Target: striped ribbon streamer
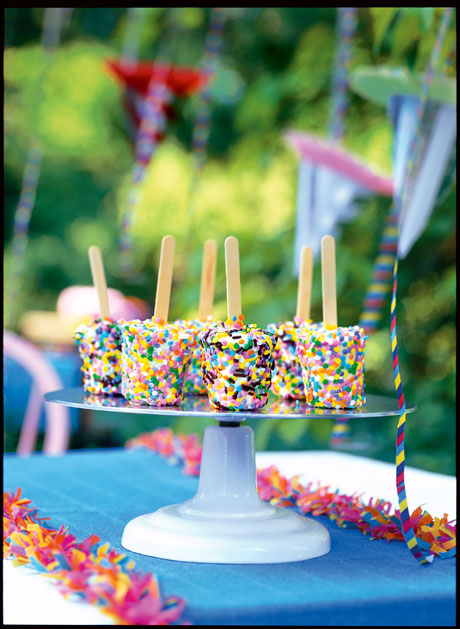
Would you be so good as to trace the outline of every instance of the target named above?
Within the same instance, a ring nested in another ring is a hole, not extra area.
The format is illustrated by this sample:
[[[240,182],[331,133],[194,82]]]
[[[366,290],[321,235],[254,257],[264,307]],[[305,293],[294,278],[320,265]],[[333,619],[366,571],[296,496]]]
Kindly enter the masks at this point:
[[[398,245],[400,212],[398,207],[403,207],[403,199],[397,200],[395,199],[389,212],[382,235],[378,256],[375,260],[372,279],[368,288],[359,325],[364,329],[365,333],[369,335],[375,331],[383,316],[383,308],[387,298],[391,291],[391,283]],[[417,155],[416,148],[429,88],[434,70],[438,62],[442,45],[451,17],[451,8],[444,11],[436,41],[432,53],[432,57],[424,77],[421,96],[416,113],[417,121],[411,148],[406,168],[404,184],[402,188],[403,192],[409,190],[410,178]],[[333,428],[331,439],[331,444],[337,446],[349,433],[349,426],[338,418]],[[424,147],[422,142],[419,147]]]
[[[27,247],[30,221],[35,204],[37,190],[43,156],[43,152],[36,139],[34,139],[29,150],[23,175],[19,200],[14,216],[13,237],[11,247],[11,265],[8,276],[8,282],[5,293],[5,300],[8,305],[6,325],[9,327],[15,324],[25,262],[25,255]],[[73,8],[46,8],[44,12],[41,43],[47,55],[40,79],[38,83],[37,103],[41,103],[43,87],[56,50],[60,40],[62,28],[69,22]]]
[[[133,261],[132,257],[133,241],[132,229],[135,218],[135,213],[141,197],[141,185],[144,180],[147,167],[158,145],[158,134],[162,132],[166,125],[166,115],[164,109],[164,105],[172,100],[172,93],[156,73],[150,81],[145,99],[143,103],[143,110],[137,138],[135,153],[135,161],[131,176],[131,185],[121,220],[121,228],[119,242],[119,271],[126,276],[132,275],[133,269]],[[168,66],[163,77],[170,71]]]
[[[347,91],[348,79],[348,75],[351,59],[351,43],[356,33],[357,25],[357,8],[350,8],[340,7],[338,10],[338,16],[337,33],[338,45],[332,89],[332,108],[330,121],[329,134],[333,141],[336,142],[340,140],[344,133],[343,124],[344,116],[348,106]]]
[[[170,46],[173,9],[167,9],[166,22],[160,42],[157,57],[158,65],[148,85],[147,92],[142,105],[140,126],[137,133],[134,164],[132,169],[130,187],[121,218],[121,226],[120,230],[118,267],[121,275],[133,279],[134,269],[132,252],[133,248],[133,228],[136,213],[141,197],[141,187],[145,178],[146,170],[158,146],[158,137],[165,129],[167,122],[165,107],[173,98],[173,94],[166,84],[171,65],[170,61],[171,53],[167,50]],[[123,58],[126,64],[134,61],[134,48],[127,40],[124,47]],[[131,21],[137,16],[130,15]],[[127,30],[133,32],[134,26]],[[131,36],[128,31],[127,37]]]
[[[217,69],[218,59],[223,43],[223,34],[227,16],[227,9],[220,7],[212,8],[210,18],[208,31],[205,42],[205,48],[202,66],[204,72],[208,77],[208,79],[199,93],[198,98],[198,104],[195,117],[192,143],[192,147],[197,173],[201,173],[205,160],[205,154],[210,132],[211,110],[210,106],[211,100],[211,81]]]
[[[433,555],[425,556],[417,543],[415,533],[412,526],[405,487],[405,453],[404,434],[406,419],[406,408],[399,368],[396,318],[398,257],[396,252],[394,261],[392,298],[390,310],[392,355],[393,361],[393,371],[395,387],[397,393],[400,416],[397,428],[396,447],[396,482],[400,512],[400,519],[406,543],[410,551],[420,564],[428,564],[433,560]],[[420,99],[418,103],[416,114],[416,124],[405,172],[403,190],[406,190],[412,173],[412,169],[416,158],[415,149],[430,85],[433,77],[434,71],[438,62],[443,41],[452,16],[453,8],[449,7],[444,10],[432,54],[423,81]],[[404,205],[404,193],[395,199],[395,212],[398,218],[397,228],[399,233],[399,227]]]
[[[386,224],[383,232],[378,254],[374,264],[373,275],[365,299],[360,324],[368,335],[374,332],[382,318],[384,305],[388,296],[391,292],[391,281],[398,243],[398,222],[399,212],[397,208],[397,203],[393,203],[386,220]],[[432,53],[433,61],[429,63],[422,86],[421,96],[416,114],[417,122],[409,158],[412,163],[416,156],[415,147],[429,88],[434,70],[438,62],[443,42],[451,16],[452,8],[448,8],[444,11],[442,20]],[[404,194],[409,188],[410,175],[412,172],[412,165],[407,165],[405,183],[402,188]],[[450,54],[445,61],[448,67]]]

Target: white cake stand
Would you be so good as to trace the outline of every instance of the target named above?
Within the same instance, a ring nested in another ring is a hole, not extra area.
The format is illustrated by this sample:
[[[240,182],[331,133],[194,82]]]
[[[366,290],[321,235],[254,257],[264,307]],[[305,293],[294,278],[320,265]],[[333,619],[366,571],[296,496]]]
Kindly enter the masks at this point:
[[[358,409],[347,411],[311,408],[304,404],[273,399],[261,410],[256,412],[220,412],[213,410],[207,399],[201,396],[186,397],[180,406],[152,407],[133,404],[123,398],[85,394],[81,387],[45,394],[45,400],[78,408],[168,416],[173,415],[211,417],[220,423],[205,429],[198,491],[194,497],[180,504],[165,506],[152,513],[140,515],[126,524],[122,538],[122,546],[131,551],[160,558],[189,562],[243,564],[292,562],[314,558],[328,553],[330,549],[330,537],[327,529],[317,521],[297,514],[289,509],[272,506],[259,498],[257,490],[254,441],[253,429],[240,424],[247,418],[296,418],[321,415],[328,418],[340,416],[357,417],[372,417],[398,415],[397,399],[368,395],[366,404]],[[407,403],[405,412],[413,412],[416,407]]]

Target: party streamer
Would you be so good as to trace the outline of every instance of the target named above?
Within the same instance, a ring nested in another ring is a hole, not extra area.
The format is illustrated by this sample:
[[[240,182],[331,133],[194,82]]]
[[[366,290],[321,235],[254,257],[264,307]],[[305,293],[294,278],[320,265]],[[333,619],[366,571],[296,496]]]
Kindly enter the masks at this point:
[[[370,499],[366,504],[358,493],[344,494],[325,485],[309,483],[304,486],[300,483],[298,475],[289,478],[283,477],[274,465],[267,468],[257,470],[257,484],[260,498],[272,504],[285,507],[298,507],[303,514],[308,513],[315,516],[326,515],[341,528],[357,528],[372,539],[384,539],[388,541],[405,541],[398,509],[391,513],[391,502],[380,499]],[[150,432],[144,433],[126,442],[126,448],[144,448],[152,450],[165,458],[172,464],[182,466],[184,474],[198,476],[200,471],[202,448],[196,435],[174,434],[170,428],[161,428]],[[433,517],[419,506],[409,517],[409,523],[414,528],[417,544],[426,551],[443,559],[455,556],[456,550],[456,528],[455,521],[449,521],[447,513],[441,518]]]
[[[366,294],[360,326],[364,328],[366,334],[372,333],[377,327],[383,316],[383,308],[387,298],[392,289],[391,282],[398,244],[398,224],[400,217],[400,213],[398,209],[398,203],[405,207],[401,199],[396,203],[390,209],[382,236],[378,254],[374,264],[373,275]],[[424,77],[421,96],[416,114],[416,124],[419,131],[421,125],[429,86],[431,82],[434,70],[438,62],[443,43],[451,17],[452,7],[444,10],[431,58]],[[444,70],[447,75],[450,71],[456,47],[455,43],[447,55]],[[413,133],[413,141],[412,154],[408,157],[414,162],[416,158],[415,149],[418,131]],[[411,178],[407,176],[402,191],[407,190]],[[405,171],[411,174],[412,168]],[[424,143],[419,143],[421,149]]]
[[[119,553],[107,543],[102,544],[96,534],[79,543],[64,525],[55,530],[46,524],[47,517],[39,517],[38,510],[31,505],[31,501],[21,497],[22,492],[20,488],[15,492],[3,492],[3,557],[13,559],[14,565],[28,565],[37,570],[43,575],[54,580],[60,593],[65,597],[75,595],[90,604],[95,605],[118,625],[162,625],[175,624],[180,621],[186,603],[184,599],[174,595],[163,597],[160,592],[159,581],[155,575],[134,570],[134,562],[125,555]]]
[[[192,143],[192,148],[195,160],[196,168],[198,175],[202,170],[204,165],[206,148],[209,137],[211,117],[210,111],[211,93],[211,81],[217,69],[218,58],[223,42],[223,33],[227,16],[227,9],[219,7],[217,8],[212,8],[210,17],[209,28],[205,42],[205,48],[202,67],[208,78],[198,96],[198,105],[196,113],[194,127]]]
[[[34,207],[43,156],[42,150],[35,138],[29,150],[22,180],[19,202],[14,217],[13,237],[11,248],[11,266],[9,272],[5,300],[8,305],[6,327],[13,326],[15,322],[27,246],[30,221]],[[70,19],[73,8],[46,8],[44,12],[41,41],[42,46],[46,53],[45,63],[38,84],[38,91],[35,102],[40,103],[42,99],[42,92],[56,49],[59,44],[62,28]]]
[[[396,327],[396,311],[398,256],[396,252],[394,263],[392,300],[390,309],[391,327],[391,337],[393,361],[393,374],[400,412],[400,418],[398,423],[396,445],[396,481],[401,523],[406,544],[413,555],[421,564],[427,564],[432,560],[433,556],[426,556],[419,545],[411,522],[405,487],[405,459],[404,436],[406,417],[406,409],[399,369],[398,350]],[[415,148],[431,81],[438,61],[442,44],[450,22],[453,8],[449,7],[444,10],[432,54],[423,81],[421,97],[418,103],[416,117],[416,126],[405,174],[403,191],[407,189],[415,159]],[[404,193],[395,199],[398,219],[398,234],[404,199]]]
[[[135,161],[131,176],[131,184],[121,221],[121,230],[119,242],[120,255],[119,259],[120,271],[124,274],[129,274],[133,271],[132,262],[132,249],[133,245],[132,230],[136,210],[141,197],[141,185],[144,180],[147,167],[158,145],[158,135],[164,130],[166,123],[166,115],[163,107],[172,99],[172,93],[166,85],[166,75],[169,71],[169,65],[161,71],[157,70],[152,76],[143,105],[143,112],[137,138],[135,153]]]
[[[338,13],[337,36],[338,34],[338,46],[332,90],[332,109],[329,133],[333,141],[337,142],[342,137],[344,132],[343,125],[344,116],[348,106],[347,92],[348,78],[348,73],[352,56],[351,55],[351,45],[357,29],[357,8],[349,8],[341,7],[337,9]]]

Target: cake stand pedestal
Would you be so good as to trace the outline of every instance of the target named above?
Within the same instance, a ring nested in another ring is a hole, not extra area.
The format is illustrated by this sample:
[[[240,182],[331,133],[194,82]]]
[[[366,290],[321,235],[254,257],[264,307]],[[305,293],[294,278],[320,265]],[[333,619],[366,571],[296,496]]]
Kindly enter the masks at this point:
[[[278,417],[292,418],[311,416],[335,417],[345,415],[367,417],[395,415],[399,413],[396,400],[377,396],[367,396],[366,405],[351,411],[336,411],[329,409],[315,409],[293,402],[271,400],[265,408],[257,412],[216,412],[203,397],[187,397],[179,407],[147,407],[133,404],[120,397],[107,397],[87,394],[81,388],[47,393],[46,400],[74,407],[168,416],[172,415],[214,417],[220,424],[205,428],[198,490],[195,496],[180,504],[165,506],[152,513],[140,515],[127,523],[122,536],[122,545],[130,551],[159,558],[188,562],[244,564],[294,562],[314,558],[328,553],[330,549],[329,531],[317,521],[300,515],[289,509],[272,506],[259,498],[257,490],[254,439],[253,429],[240,425],[249,417],[271,418]],[[414,412],[415,406],[406,404],[406,412]]]

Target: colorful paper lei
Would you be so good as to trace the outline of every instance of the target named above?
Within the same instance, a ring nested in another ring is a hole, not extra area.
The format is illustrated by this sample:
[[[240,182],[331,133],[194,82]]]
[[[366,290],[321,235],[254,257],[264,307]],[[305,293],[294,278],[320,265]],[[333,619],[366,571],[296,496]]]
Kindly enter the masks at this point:
[[[257,483],[260,497],[274,505],[286,507],[298,507],[302,513],[315,516],[326,515],[341,528],[357,528],[372,539],[379,539],[405,541],[398,509],[391,513],[392,507],[390,502],[380,499],[370,499],[366,504],[358,493],[342,494],[328,486],[309,484],[304,486],[299,481],[299,476],[285,478],[274,465],[267,468],[257,470]],[[182,466],[184,474],[199,475],[202,449],[199,443],[197,435],[174,434],[170,428],[160,428],[152,432],[144,433],[126,442],[128,448],[143,447],[153,450],[173,463]],[[426,511],[419,507],[412,512],[410,522],[420,548],[432,555],[444,559],[456,556],[456,527],[455,520],[449,521],[447,513],[441,518],[433,517]]]
[[[12,558],[15,565],[29,565],[55,581],[60,592],[65,598],[76,595],[91,604],[98,606],[101,612],[113,619],[117,625],[149,625],[190,624],[180,620],[186,603],[184,599],[173,595],[165,597],[161,595],[157,578],[154,574],[134,570],[134,562],[125,555],[120,554],[107,543],[102,545],[97,535],[92,535],[80,543],[63,525],[56,531],[43,522],[50,518],[38,517],[38,510],[31,505],[31,501],[21,497],[21,488],[15,492],[3,492],[3,558]]]

